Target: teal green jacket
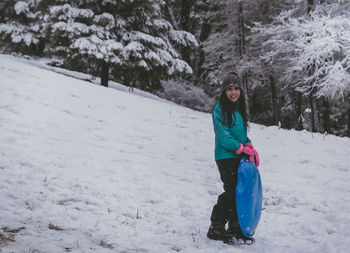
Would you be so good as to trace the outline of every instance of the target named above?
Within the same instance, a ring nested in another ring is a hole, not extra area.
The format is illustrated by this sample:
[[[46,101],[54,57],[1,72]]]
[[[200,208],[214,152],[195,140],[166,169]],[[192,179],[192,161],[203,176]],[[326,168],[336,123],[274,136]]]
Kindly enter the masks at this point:
[[[244,122],[241,114],[238,110],[235,110],[234,115],[236,119],[233,126],[234,118],[233,116],[233,121],[231,127],[228,127],[227,120],[225,122],[224,120],[219,102],[216,102],[215,106],[213,107],[212,114],[213,123],[215,135],[215,160],[225,159],[230,158],[236,158],[240,157],[234,153],[239,147],[240,142],[245,146],[251,140],[247,136],[247,131],[244,125]]]

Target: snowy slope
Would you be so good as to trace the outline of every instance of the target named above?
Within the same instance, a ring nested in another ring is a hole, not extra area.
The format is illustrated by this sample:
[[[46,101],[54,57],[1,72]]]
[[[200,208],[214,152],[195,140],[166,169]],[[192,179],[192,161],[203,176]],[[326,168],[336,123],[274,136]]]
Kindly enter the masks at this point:
[[[190,110],[173,104],[91,84],[36,67],[10,56],[0,55],[0,252],[207,252],[346,252],[350,244],[350,139],[295,131],[280,130],[276,127],[268,127],[252,124],[249,134],[261,156],[260,170],[264,189],[263,211],[260,224],[255,234],[256,244],[249,246],[230,246],[206,239],[211,209],[222,189],[213,154],[214,137],[210,115]],[[10,231],[22,227],[19,231]]]

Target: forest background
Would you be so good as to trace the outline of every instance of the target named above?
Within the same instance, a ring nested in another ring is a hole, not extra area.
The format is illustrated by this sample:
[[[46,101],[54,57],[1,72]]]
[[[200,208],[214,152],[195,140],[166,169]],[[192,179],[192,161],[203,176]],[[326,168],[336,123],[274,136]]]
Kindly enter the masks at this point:
[[[104,86],[108,86],[109,79],[131,87],[145,90],[182,105],[209,113],[220,90],[220,84],[225,73],[232,71],[239,72],[245,84],[251,122],[267,125],[277,125],[283,128],[350,136],[350,2],[345,0],[161,0],[1,0],[0,5],[0,52],[35,59],[45,59],[48,65],[60,67],[89,74],[89,81],[98,80]]]

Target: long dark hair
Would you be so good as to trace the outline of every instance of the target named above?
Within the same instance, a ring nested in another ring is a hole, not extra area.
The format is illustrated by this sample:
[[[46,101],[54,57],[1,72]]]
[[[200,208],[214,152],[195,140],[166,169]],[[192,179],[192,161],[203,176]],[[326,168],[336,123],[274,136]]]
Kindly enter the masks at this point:
[[[246,99],[244,92],[241,90],[240,96],[237,102],[235,103],[234,103],[227,98],[225,90],[224,90],[219,97],[219,101],[222,113],[225,122],[227,119],[228,127],[230,127],[235,124],[236,120],[234,113],[235,110],[238,102],[238,109],[240,112],[242,116],[244,123],[244,127],[247,129],[249,126],[249,116],[247,108]],[[232,124],[233,118],[232,120],[232,116],[234,116],[234,121]]]

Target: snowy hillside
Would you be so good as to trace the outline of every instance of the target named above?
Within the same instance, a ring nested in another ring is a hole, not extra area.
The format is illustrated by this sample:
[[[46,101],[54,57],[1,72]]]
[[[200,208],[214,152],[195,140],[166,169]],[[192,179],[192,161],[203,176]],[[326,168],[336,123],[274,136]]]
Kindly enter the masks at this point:
[[[128,252],[277,252],[346,252],[350,245],[350,139],[303,132],[280,130],[276,127],[268,127],[252,124],[249,135],[261,157],[260,169],[264,191],[263,210],[260,224],[255,234],[256,244],[249,246],[230,246],[206,239],[211,210],[222,187],[213,154],[214,136],[210,114],[200,113],[167,102],[144,97],[127,92],[105,88],[39,68],[10,56],[0,55],[0,252]]]

